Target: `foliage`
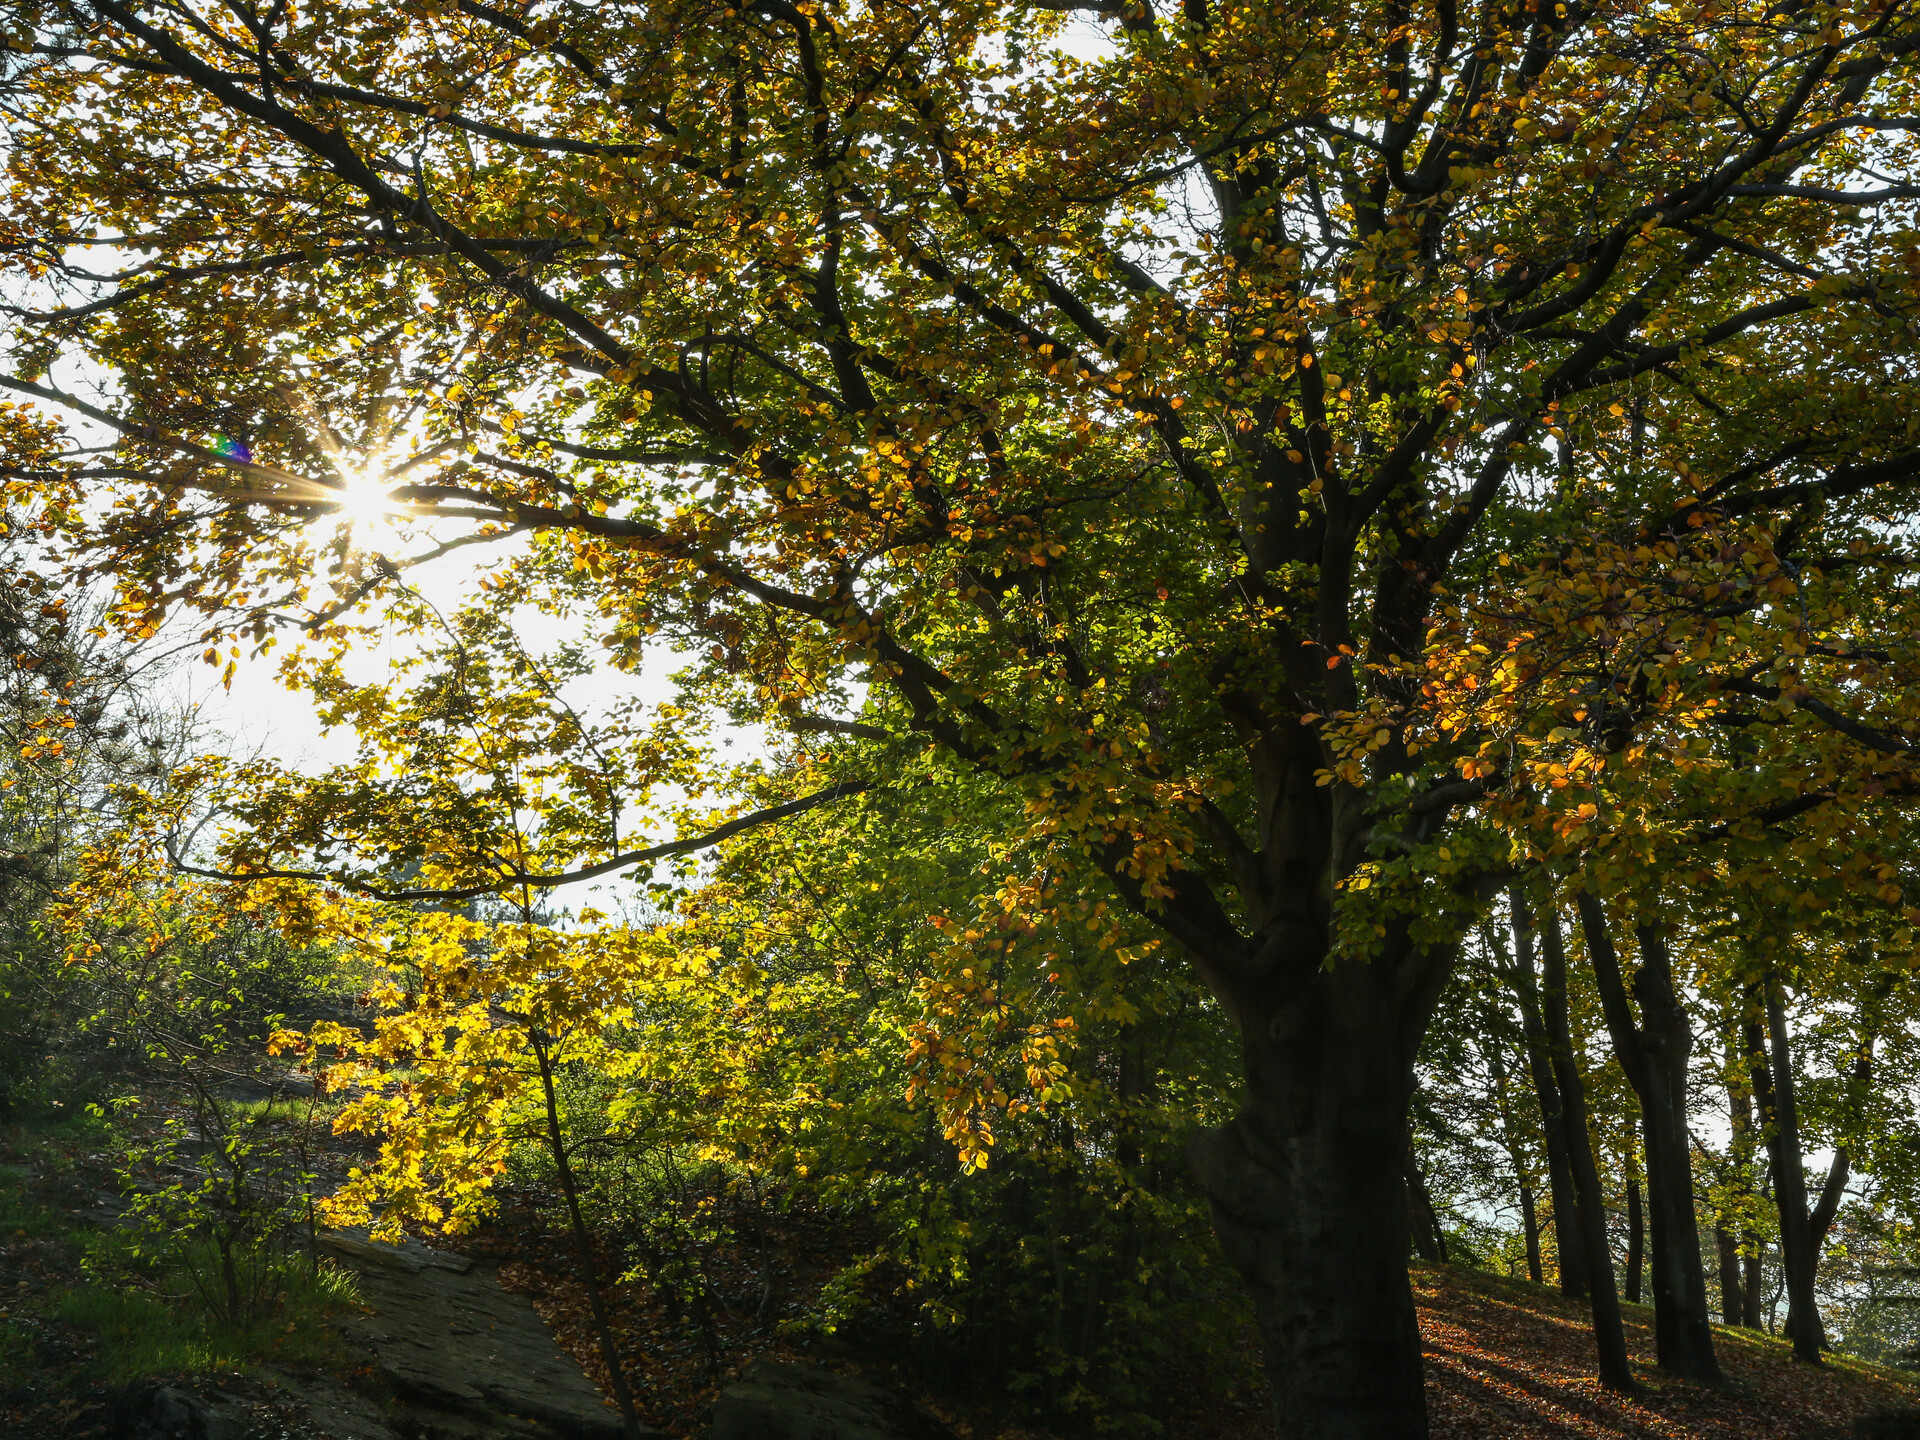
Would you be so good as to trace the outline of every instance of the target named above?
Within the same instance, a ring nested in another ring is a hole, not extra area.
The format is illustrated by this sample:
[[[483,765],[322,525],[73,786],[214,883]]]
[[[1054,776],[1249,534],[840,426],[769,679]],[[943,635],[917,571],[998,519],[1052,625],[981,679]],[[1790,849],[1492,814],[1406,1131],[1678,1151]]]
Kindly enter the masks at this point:
[[[153,935],[211,903],[383,969],[376,1032],[315,1031],[382,1155],[336,1199],[337,1213],[469,1226],[521,1137],[544,1123],[556,1156],[666,1147],[834,1191],[882,1172],[905,1267],[1005,1309],[1070,1267],[1022,1249],[1036,1230],[1092,1225],[1078,1268],[1135,1273],[1125,1306],[1159,1294],[1139,1236],[1189,1230],[1193,1199],[1157,1176],[1183,1123],[1227,1121],[1221,1050],[1243,1049],[1243,1103],[1215,1136],[1209,1195],[1265,1325],[1276,1395],[1318,1397],[1324,1357],[1375,1353],[1343,1266],[1395,1262],[1394,1180],[1416,1052],[1469,933],[1508,882],[1604,898],[1634,931],[1684,940],[1681,986],[1701,1021],[1777,989],[1842,1011],[1912,964],[1916,489],[1915,14],[1905,1],[1500,6],[801,3],[176,5],[46,0],[6,41],[11,392],[37,406],[0,415],[5,472],[76,578],[113,575],[116,624],[136,637],[189,614],[216,671],[300,628],[283,672],[359,738],[357,758],[318,775],[214,760],[147,796],[87,893],[162,897]],[[834,877],[827,902],[770,868],[698,875],[688,855],[792,822],[850,828],[802,866]],[[1379,1433],[1417,1428],[1411,1298],[1395,1289],[1394,1375],[1347,1374],[1332,1407],[1399,1395]],[[1872,1115],[1810,1079],[1809,1133],[1854,1139],[1898,1183],[1903,1116]],[[866,815],[931,803],[967,840],[907,832],[936,864],[902,863]],[[621,874],[649,900],[542,912],[536,893]],[[1061,1332],[1029,1346],[1066,1388],[1099,1349]],[[670,700],[586,693],[673,655]],[[452,553],[484,556],[449,600],[423,577]],[[1004,1302],[973,1280],[976,1248],[1010,1262]],[[1499,1017],[1430,1053],[1486,1060]],[[758,758],[724,761],[719,727],[757,727]],[[1353,1331],[1310,1333],[1272,1318],[1296,1302]],[[212,884],[170,891],[141,843]],[[1317,1226],[1312,1247],[1272,1239],[1274,1215]],[[359,664],[376,634],[399,642],[389,674]],[[914,1151],[929,1123],[963,1173]]]
[[[10,1306],[4,1353],[26,1368],[6,1373],[8,1387],[29,1377],[38,1327],[49,1320],[75,1327],[98,1341],[93,1375],[112,1384],[155,1373],[228,1369],[262,1363],[325,1364],[338,1355],[329,1318],[358,1299],[351,1275],[327,1262],[294,1261],[274,1267],[271,1303],[237,1323],[203,1293],[194,1273],[207,1267],[206,1242],[184,1237],[172,1245],[156,1244],[130,1229],[104,1228],[75,1217],[10,1180],[0,1190],[0,1222],[9,1236],[30,1236],[39,1241],[37,1273],[56,1282],[40,1294],[18,1296]],[[50,1160],[73,1138],[70,1125],[36,1126],[27,1131],[34,1149]],[[86,1143],[127,1142],[128,1130],[95,1117],[83,1117]]]

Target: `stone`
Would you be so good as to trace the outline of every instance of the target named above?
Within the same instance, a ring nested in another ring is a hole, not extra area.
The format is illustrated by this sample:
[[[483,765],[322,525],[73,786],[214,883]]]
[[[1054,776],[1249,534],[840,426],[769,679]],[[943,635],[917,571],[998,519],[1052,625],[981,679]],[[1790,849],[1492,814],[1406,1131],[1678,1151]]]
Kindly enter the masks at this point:
[[[122,1433],[129,1440],[261,1440],[282,1431],[283,1410],[264,1401],[251,1384],[243,1383],[232,1393],[202,1381],[134,1388],[122,1405]],[[342,1436],[338,1440],[360,1440]]]
[[[738,1382],[722,1392],[714,1407],[709,1440],[956,1440],[947,1426],[903,1396],[867,1382],[821,1369],[764,1358],[751,1362]]]
[[[558,1344],[527,1298],[502,1290],[494,1266],[411,1242],[388,1246],[345,1231],[322,1235],[320,1245],[356,1273],[365,1310],[342,1323],[349,1342],[372,1353],[375,1371],[401,1400],[414,1429],[453,1440],[524,1436],[531,1440],[624,1440],[623,1419]],[[643,1438],[662,1433],[642,1425]]]
[[[272,1368],[262,1372],[261,1381],[275,1396],[304,1409],[311,1428],[329,1440],[401,1440],[378,1401],[328,1377]]]

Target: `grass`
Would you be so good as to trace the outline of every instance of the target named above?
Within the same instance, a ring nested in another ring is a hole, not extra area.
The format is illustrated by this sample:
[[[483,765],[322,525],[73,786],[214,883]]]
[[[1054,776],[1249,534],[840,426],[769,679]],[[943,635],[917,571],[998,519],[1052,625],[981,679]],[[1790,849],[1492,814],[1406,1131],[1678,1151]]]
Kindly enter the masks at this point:
[[[193,1273],[215,1274],[212,1245],[202,1238],[160,1237],[90,1224],[32,1192],[26,1182],[30,1166],[0,1166],[0,1264],[10,1283],[0,1294],[0,1391],[46,1376],[47,1356],[38,1352],[51,1327],[92,1342],[61,1351],[70,1379],[120,1383],[150,1374],[244,1370],[266,1363],[324,1367],[339,1358],[338,1339],[327,1319],[358,1300],[351,1274],[324,1260],[314,1264],[303,1256],[257,1256],[264,1304],[249,1324],[224,1323],[192,1285]],[[102,1117],[75,1114],[35,1126],[16,1143],[16,1152],[32,1155],[48,1170],[68,1168],[74,1150],[111,1148],[119,1137]]]
[[[112,1384],[152,1374],[243,1370],[264,1363],[322,1367],[338,1356],[325,1322],[329,1314],[357,1300],[349,1275],[324,1262],[315,1270],[297,1260],[284,1266],[275,1312],[247,1326],[219,1324],[188,1296],[85,1284],[64,1289],[51,1296],[50,1315],[94,1336],[99,1343],[98,1375]]]

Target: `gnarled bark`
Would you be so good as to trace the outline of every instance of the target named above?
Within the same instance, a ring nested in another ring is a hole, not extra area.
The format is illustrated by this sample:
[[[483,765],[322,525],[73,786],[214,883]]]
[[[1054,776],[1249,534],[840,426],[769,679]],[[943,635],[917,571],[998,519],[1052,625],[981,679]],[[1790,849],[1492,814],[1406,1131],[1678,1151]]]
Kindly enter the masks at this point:
[[[1414,1054],[1446,962],[1436,959],[1426,976],[1389,964],[1345,963],[1299,975],[1288,994],[1236,994],[1246,1080],[1245,1105],[1233,1121],[1192,1138],[1188,1152],[1211,1208],[1224,1251],[1250,1287],[1265,1353],[1278,1433],[1287,1440],[1418,1440],[1427,1433],[1420,1346],[1407,1266],[1410,1237],[1405,1169]]]

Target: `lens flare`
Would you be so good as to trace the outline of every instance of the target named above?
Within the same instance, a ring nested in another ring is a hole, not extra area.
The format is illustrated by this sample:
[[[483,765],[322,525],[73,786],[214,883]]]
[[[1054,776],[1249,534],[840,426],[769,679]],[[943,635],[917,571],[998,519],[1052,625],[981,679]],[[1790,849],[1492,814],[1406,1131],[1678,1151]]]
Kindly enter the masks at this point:
[[[377,469],[353,469],[344,473],[342,489],[336,502],[336,515],[343,521],[357,530],[388,526],[398,512],[390,497],[394,487],[389,479]]]

